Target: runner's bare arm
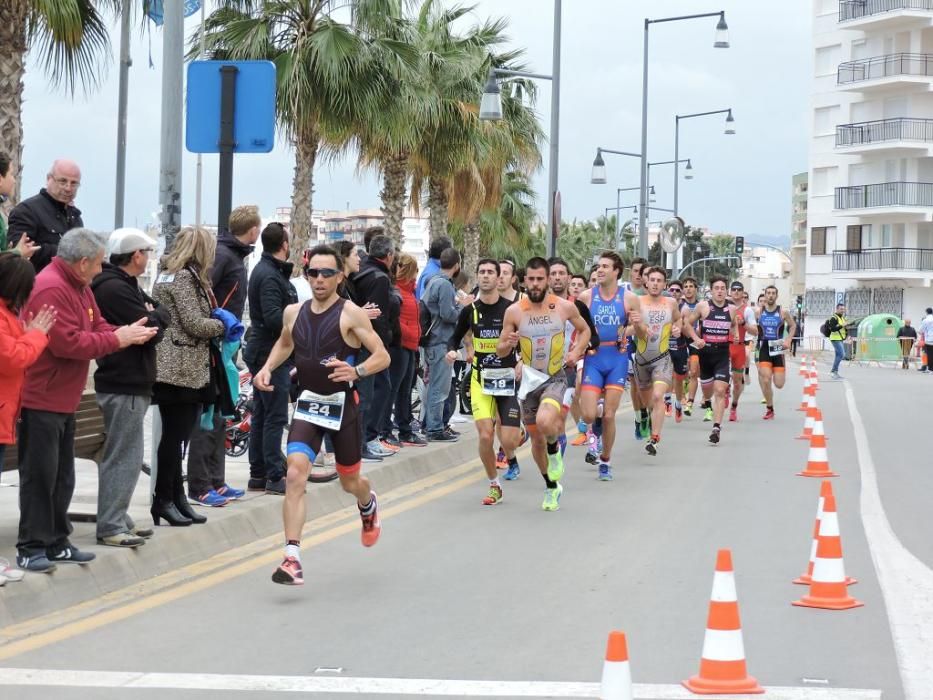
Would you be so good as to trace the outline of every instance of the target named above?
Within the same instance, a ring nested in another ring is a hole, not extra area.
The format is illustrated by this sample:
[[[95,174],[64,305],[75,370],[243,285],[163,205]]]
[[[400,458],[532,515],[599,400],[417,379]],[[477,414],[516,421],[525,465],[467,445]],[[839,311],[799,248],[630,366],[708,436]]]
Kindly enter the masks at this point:
[[[791,345],[792,340],[796,335],[797,326],[796,322],[789,312],[786,309],[782,311],[787,327],[787,333],[784,340],[784,345],[785,349],[789,349]]]
[[[683,331],[682,327],[680,310],[676,301],[670,299],[670,305],[672,312],[671,336],[675,338],[679,338]]]
[[[497,346],[497,355],[500,357],[505,357],[514,352],[519,343],[518,325],[521,311],[517,305],[513,305],[508,307],[503,319],[503,328]]]
[[[264,366],[253,378],[254,387],[261,391],[274,391],[271,382],[271,373],[290,357],[294,350],[294,344],[291,331],[302,304],[293,304],[286,307],[283,313],[283,325],[279,338],[273,347]]]
[[[366,361],[357,366],[353,366],[343,361],[333,360],[326,364],[332,371],[328,378],[335,382],[356,381],[361,377],[368,376],[386,369],[390,364],[390,357],[378,335],[374,330],[366,312],[354,304],[345,302],[342,314],[345,316],[341,320],[341,326],[346,329],[348,335],[355,337],[370,354]]]
[[[696,307],[685,316],[683,328],[687,333],[688,337],[698,346],[702,348],[705,344],[701,337],[697,334],[693,324],[707,316],[709,312],[709,306],[706,300],[698,303]]]
[[[565,364],[572,367],[581,359],[589,345],[591,332],[589,326],[585,321],[574,303],[568,302],[562,300],[562,308],[565,309],[565,320],[572,324],[576,332],[576,338],[565,359]]]
[[[641,302],[638,296],[631,292],[626,291],[624,297],[624,303],[631,326],[633,335],[642,339],[646,338],[648,334],[647,324],[643,321],[641,310]]]

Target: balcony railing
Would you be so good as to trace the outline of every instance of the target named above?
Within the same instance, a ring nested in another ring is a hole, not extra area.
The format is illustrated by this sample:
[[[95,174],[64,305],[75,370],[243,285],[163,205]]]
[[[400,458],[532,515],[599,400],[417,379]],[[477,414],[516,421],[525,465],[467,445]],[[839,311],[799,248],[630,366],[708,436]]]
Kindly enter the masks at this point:
[[[933,183],[897,182],[889,182],[867,185],[840,187],[835,189],[835,209],[857,209],[898,206],[933,207]]]
[[[841,0],[839,7],[839,22],[843,22],[858,19],[869,16],[900,10],[920,10],[933,11],[933,0]]]
[[[833,250],[833,272],[898,270],[913,271],[933,271],[933,249],[905,248],[880,248],[849,251],[845,250]]]
[[[837,73],[837,84],[841,85],[870,80],[901,75],[920,76],[933,76],[933,55],[929,54],[898,53],[851,61],[840,64]]]
[[[836,148],[894,141],[920,141],[933,143],[933,119],[903,118],[894,118],[836,126]]]

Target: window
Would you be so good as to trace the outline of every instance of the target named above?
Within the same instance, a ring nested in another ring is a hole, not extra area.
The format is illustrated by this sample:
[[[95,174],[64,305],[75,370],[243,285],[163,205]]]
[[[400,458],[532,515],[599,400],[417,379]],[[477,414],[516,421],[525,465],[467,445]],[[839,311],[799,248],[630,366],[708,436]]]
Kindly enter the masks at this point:
[[[846,251],[858,251],[863,249],[863,247],[869,247],[871,236],[871,225],[849,225],[846,230]]]
[[[835,185],[837,176],[837,168],[833,167],[813,169],[812,187],[810,191],[814,196],[823,196],[833,194],[833,189]]]
[[[839,117],[840,107],[837,105],[818,108],[814,110],[814,132],[815,136],[832,135],[835,133],[836,126],[839,122]]]
[[[811,255],[826,255],[826,227],[813,227],[810,232],[810,251]]]
[[[841,45],[838,44],[829,46],[817,48],[815,54],[815,67],[817,76],[822,76],[835,75],[841,58]]]

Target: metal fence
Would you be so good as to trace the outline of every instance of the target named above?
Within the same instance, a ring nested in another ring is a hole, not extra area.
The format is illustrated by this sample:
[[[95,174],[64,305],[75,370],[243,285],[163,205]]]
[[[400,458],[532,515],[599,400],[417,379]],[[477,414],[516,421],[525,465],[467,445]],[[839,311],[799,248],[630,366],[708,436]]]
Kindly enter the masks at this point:
[[[933,119],[896,118],[841,125],[836,128],[836,147],[843,147],[891,141],[914,141],[933,142]]]
[[[869,16],[903,9],[914,10],[933,10],[933,0],[842,0],[839,4],[839,23]]]
[[[833,251],[833,272],[888,270],[933,271],[933,250],[929,249],[905,248],[879,248],[881,249],[847,250],[839,250]]]
[[[928,76],[933,75],[933,55],[927,54],[898,53],[864,59],[841,63],[837,72],[837,84],[842,85],[857,82],[899,75]]]
[[[933,207],[933,183],[915,182],[889,182],[875,184],[839,187],[835,189],[835,209],[854,209],[893,206],[910,206]]]

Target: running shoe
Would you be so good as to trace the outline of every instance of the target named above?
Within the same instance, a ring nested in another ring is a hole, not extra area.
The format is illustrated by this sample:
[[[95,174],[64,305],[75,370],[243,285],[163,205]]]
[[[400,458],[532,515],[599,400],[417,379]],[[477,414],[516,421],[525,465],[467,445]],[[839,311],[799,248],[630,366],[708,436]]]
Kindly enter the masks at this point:
[[[508,466],[508,461],[505,454],[503,449],[500,447],[496,457],[496,465],[497,469],[506,469]]]
[[[589,464],[594,465],[597,463],[599,455],[599,441],[593,433],[590,430],[587,434],[587,453],[584,460]]]
[[[372,502],[375,507],[370,515],[359,514],[362,522],[361,539],[363,546],[367,547],[371,547],[378,541],[381,531],[381,525],[378,514],[378,509],[377,496],[375,492],[371,491]]]
[[[592,465],[596,465],[599,460],[599,451],[594,449],[589,449],[585,457],[585,463]]]
[[[730,410],[729,417],[729,421],[732,422],[736,422],[737,420],[737,409],[735,408],[731,408]]]
[[[643,439],[640,421],[636,420],[634,424],[634,438],[639,441]]]
[[[703,421],[705,422],[709,422],[713,420],[713,410],[710,406],[710,408],[706,408],[705,411]]]
[[[763,417],[763,420],[773,420],[775,417],[774,410],[772,409],[767,409]]]
[[[687,401],[683,408],[683,413],[688,417],[692,416],[693,405],[693,401]]]
[[[399,451],[402,446],[400,441],[393,437],[380,438],[379,442],[380,446],[384,449],[394,453]]]
[[[542,505],[542,510],[549,511],[557,511],[560,507],[559,502],[562,494],[563,488],[561,484],[558,484],[556,488],[546,488],[545,495]]]
[[[548,459],[547,474],[548,478],[555,482],[560,481],[564,474],[564,463],[560,452],[552,454],[548,453]]]
[[[645,446],[645,449],[648,454],[652,456],[657,456],[657,441],[653,436]]]
[[[671,403],[666,403],[665,408],[665,416],[670,418],[673,414],[673,407]]]
[[[412,434],[403,436],[400,438],[401,444],[405,447],[423,447],[427,445],[427,440],[417,434],[413,433]]]
[[[272,573],[272,582],[284,585],[302,585],[304,584],[302,567],[300,561],[294,557],[285,557],[285,558],[276,570]]]
[[[581,432],[569,443],[573,446],[582,446],[586,444],[588,439],[586,432]]]
[[[482,501],[483,505],[497,505],[503,500],[503,492],[501,486],[495,485],[490,485],[487,495]]]
[[[226,505],[230,499],[227,497],[220,495],[216,490],[212,489],[205,493],[198,495],[190,495],[188,499],[198,504],[212,507],[222,507]]]
[[[641,438],[645,439],[650,437],[651,433],[651,421],[650,416],[642,421],[640,426],[641,434]]]
[[[766,399],[764,398],[763,397],[760,401],[760,402],[762,405],[766,405]]]
[[[720,440],[720,428],[714,427],[709,437],[709,442],[713,444],[718,444]]]
[[[245,496],[245,491],[231,487],[225,483],[224,485],[217,489],[216,490],[219,495],[229,500],[236,500]]]
[[[509,464],[508,468],[503,476],[503,479],[511,481],[511,480],[515,480],[519,477],[520,473],[520,468],[517,462],[513,465]]]
[[[600,461],[599,465],[598,480],[603,481],[612,481],[613,477],[611,465],[605,462]]]
[[[675,406],[675,422],[680,423],[682,422],[684,410],[681,406]]]

